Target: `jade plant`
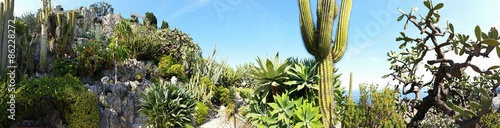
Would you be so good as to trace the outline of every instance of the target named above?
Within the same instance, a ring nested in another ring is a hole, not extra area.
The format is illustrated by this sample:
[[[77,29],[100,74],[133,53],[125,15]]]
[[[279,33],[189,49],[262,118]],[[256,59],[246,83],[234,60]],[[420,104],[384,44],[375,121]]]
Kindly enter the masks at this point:
[[[493,27],[487,31],[483,31],[480,26],[475,27],[474,32],[475,38],[469,38],[470,36],[465,34],[461,34],[454,29],[454,25],[448,22],[442,27],[438,26],[441,16],[439,12],[444,7],[444,3],[435,3],[431,0],[425,0],[423,3],[427,11],[424,15],[415,15],[416,8],[412,7],[409,13],[400,10],[401,16],[396,20],[405,22],[404,30],[410,25],[416,27],[421,37],[411,37],[404,32],[400,32],[400,36],[395,39],[400,43],[399,48],[403,50],[402,52],[396,52],[392,51],[387,54],[391,65],[390,69],[394,71],[382,77],[391,77],[399,83],[395,88],[405,94],[415,93],[417,99],[422,88],[428,87],[428,95],[421,100],[415,107],[417,113],[413,115],[411,120],[406,127],[417,127],[418,123],[425,118],[425,115],[433,108],[446,115],[455,118],[456,123],[462,127],[476,127],[482,116],[487,115],[488,108],[477,109],[478,105],[485,105],[489,99],[484,92],[479,93],[485,90],[491,90],[497,87],[500,82],[500,76],[497,70],[500,66],[496,65],[490,65],[491,67],[482,69],[476,65],[478,62],[473,60],[480,57],[490,58],[491,53],[496,56],[500,57],[500,50],[499,35],[497,29]],[[427,74],[432,76],[432,79],[426,79],[421,75],[417,75],[418,67],[424,67]],[[475,77],[469,76],[465,69],[471,68],[473,72],[479,75]],[[459,56],[465,60],[458,60],[447,57],[449,54]],[[435,55],[433,59],[423,60],[429,56]],[[440,41],[440,37],[445,38]],[[481,101],[479,102],[470,102],[472,101]],[[496,50],[496,54],[492,51]]]

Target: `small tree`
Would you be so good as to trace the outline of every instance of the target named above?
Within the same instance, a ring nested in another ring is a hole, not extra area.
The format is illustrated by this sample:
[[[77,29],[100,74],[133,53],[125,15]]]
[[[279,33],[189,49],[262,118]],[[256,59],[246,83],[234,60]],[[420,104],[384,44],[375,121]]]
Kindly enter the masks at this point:
[[[151,12],[146,12],[145,15],[145,17],[143,21],[143,25],[150,26],[156,29],[157,29],[157,19],[155,15]]]
[[[167,22],[163,20],[162,19],[161,29],[165,29],[170,27],[169,26],[168,22]]]

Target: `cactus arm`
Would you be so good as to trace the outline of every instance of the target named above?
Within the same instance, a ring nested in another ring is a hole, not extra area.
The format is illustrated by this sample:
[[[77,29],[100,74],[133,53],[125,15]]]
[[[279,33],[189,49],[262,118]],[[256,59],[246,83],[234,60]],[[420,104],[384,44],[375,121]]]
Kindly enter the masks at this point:
[[[352,0],[342,0],[340,13],[337,30],[335,40],[336,41],[333,47],[331,52],[333,55],[333,59],[334,63],[338,62],[343,56],[344,55],[347,44],[347,40],[348,28],[351,10],[352,8]]]
[[[319,58],[323,59],[324,58],[330,54],[332,34],[334,16],[335,12],[335,1],[329,0],[319,0],[318,3],[317,11],[318,19],[318,40],[317,39],[318,46]]]
[[[300,21],[300,27],[302,34],[302,38],[304,42],[304,44],[306,48],[309,53],[315,56],[317,55],[317,45],[315,39],[315,29],[313,23],[312,15],[310,7],[310,3],[309,0],[297,0],[299,1],[300,17],[299,15]]]

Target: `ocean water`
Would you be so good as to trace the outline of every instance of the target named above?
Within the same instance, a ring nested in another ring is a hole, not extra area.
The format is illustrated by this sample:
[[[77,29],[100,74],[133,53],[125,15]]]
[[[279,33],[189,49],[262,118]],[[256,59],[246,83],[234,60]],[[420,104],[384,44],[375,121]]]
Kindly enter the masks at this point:
[[[357,103],[359,102],[360,96],[360,91],[358,90],[353,90],[352,93],[353,100]],[[400,99],[406,98],[413,99],[415,98],[415,94],[411,93],[412,94],[402,95],[401,94]],[[427,90],[422,90],[421,92],[420,90],[420,95],[419,99],[421,99],[427,96],[428,94],[427,95]],[[344,95],[348,96],[346,95],[348,95],[348,91],[346,91]]]

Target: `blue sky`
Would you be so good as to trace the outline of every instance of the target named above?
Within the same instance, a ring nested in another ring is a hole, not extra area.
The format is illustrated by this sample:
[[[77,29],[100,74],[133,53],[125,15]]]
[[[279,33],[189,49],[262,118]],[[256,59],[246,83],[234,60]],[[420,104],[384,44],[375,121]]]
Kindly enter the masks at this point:
[[[292,56],[303,58],[312,57],[306,51],[301,38],[298,18],[299,14],[297,0],[273,0],[269,1],[255,0],[171,0],[140,2],[136,0],[107,0],[115,9],[115,13],[119,13],[127,19],[131,13],[142,15],[147,11],[155,13],[159,23],[163,19],[167,21],[171,27],[176,27],[189,34],[200,45],[206,57],[211,52],[216,42],[219,58],[227,59],[231,66],[248,62],[255,62],[257,56],[263,57],[267,55],[272,56],[279,52],[282,59]],[[407,12],[414,6],[420,9],[416,12],[424,15],[427,11],[420,0],[386,0],[368,1],[354,0],[351,15],[347,53],[337,65],[342,76],[343,86],[347,85],[349,72],[354,72],[354,84],[363,83],[374,83],[382,85],[386,85],[391,79],[381,79],[382,75],[390,73],[386,53],[392,50],[398,51],[399,43],[394,41],[402,30],[414,36],[419,36],[412,25],[408,30],[403,30],[404,23],[395,21],[400,14],[396,9],[400,8]],[[457,32],[467,34],[472,34],[475,26],[480,25],[484,31],[493,26],[500,28],[500,18],[496,10],[500,6],[500,2],[496,0],[471,1],[463,0],[452,1],[435,0],[434,3],[445,2],[445,7],[440,10],[442,26],[448,21],[453,23]],[[28,11],[34,11],[41,7],[41,0],[17,0],[15,10],[16,16]],[[71,1],[67,0],[52,0],[52,5],[62,5],[66,10],[88,5],[102,0]],[[481,59],[476,61],[481,68],[487,68],[494,64],[500,64],[499,59],[492,55],[492,59]],[[311,0],[312,5],[316,5],[315,0]],[[455,56],[451,56],[458,59],[462,58]],[[316,6],[312,6],[313,12]]]

